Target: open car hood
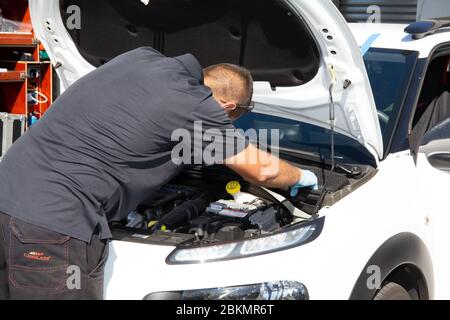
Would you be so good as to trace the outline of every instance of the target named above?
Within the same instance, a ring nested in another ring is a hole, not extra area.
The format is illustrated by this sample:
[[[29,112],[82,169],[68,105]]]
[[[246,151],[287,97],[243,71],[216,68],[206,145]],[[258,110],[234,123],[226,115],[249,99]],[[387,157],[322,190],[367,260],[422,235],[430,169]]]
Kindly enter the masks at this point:
[[[383,142],[375,103],[360,50],[345,20],[330,0],[272,0],[278,5],[282,6],[287,19],[295,19],[310,34],[304,38],[291,38],[300,51],[302,46],[314,48],[309,52],[316,52],[315,59],[308,61],[308,55],[301,56],[298,63],[304,63],[303,71],[310,67],[309,76],[299,75],[304,81],[293,81],[285,74],[277,75],[273,81],[266,81],[264,76],[273,74],[273,70],[264,73],[264,66],[255,67],[260,54],[262,57],[267,50],[261,49],[253,59],[240,58],[235,60],[226,58],[224,62],[240,63],[251,70],[255,77],[254,112],[292,119],[326,128],[330,128],[333,117],[335,131],[355,139],[368,149],[377,161],[383,157]],[[82,76],[95,69],[95,57],[82,45],[88,43],[89,50],[100,51],[111,48],[112,52],[120,53],[144,43],[154,44],[158,49],[162,42],[160,32],[149,32],[148,22],[161,16],[157,14],[151,15],[152,7],[162,3],[166,7],[171,3],[179,6],[182,1],[176,0],[155,0],[150,2],[138,0],[117,1],[113,0],[31,0],[29,4],[35,34],[43,43],[54,65],[65,89]],[[186,45],[185,52],[190,52],[197,56],[205,55],[203,62],[216,53],[211,51],[216,46],[216,51],[231,51],[232,43],[224,49],[219,48],[221,43],[213,44],[205,42],[201,48],[209,48],[208,56],[189,47],[207,34],[196,31],[196,38],[189,39],[188,34],[183,34],[179,47]],[[113,10],[117,12],[122,10],[120,18],[108,27],[105,17]],[[257,14],[264,2],[249,0],[239,2],[251,4],[249,12]],[[273,42],[273,48],[291,31],[287,26]],[[278,58],[276,53],[271,53],[269,59],[289,60],[281,50]],[[190,0],[183,3],[197,2],[208,3],[212,6],[234,1],[222,1],[212,4],[211,1]],[[248,46],[238,48],[237,53],[251,52],[252,48]],[[243,43],[241,34],[233,29],[231,37],[240,38],[239,43]],[[128,38],[120,38],[122,30],[126,30]],[[173,38],[169,33],[165,40],[169,45]],[[249,29],[244,32],[250,37],[253,30]],[[224,30],[214,25],[218,33]],[[266,35],[271,32],[264,29],[262,35]],[[134,36],[142,42],[132,42]],[[130,20],[142,18],[131,24]],[[91,18],[89,11],[96,11]],[[136,14],[130,14],[131,10],[135,10]],[[91,37],[86,42],[83,37]],[[232,18],[226,18],[226,24]],[[273,17],[281,22],[280,17]],[[149,17],[145,16],[148,9]],[[184,16],[189,15],[187,10]]]

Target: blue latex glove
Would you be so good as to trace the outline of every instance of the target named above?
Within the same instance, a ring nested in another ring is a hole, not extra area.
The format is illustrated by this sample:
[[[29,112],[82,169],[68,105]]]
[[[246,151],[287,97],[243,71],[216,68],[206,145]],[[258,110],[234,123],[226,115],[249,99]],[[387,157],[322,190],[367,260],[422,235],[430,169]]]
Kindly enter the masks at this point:
[[[290,196],[292,197],[296,197],[299,191],[299,189],[304,188],[311,188],[314,190],[318,190],[318,180],[315,174],[312,172],[308,170],[302,170],[302,173],[301,178],[299,182],[293,186],[291,188]]]

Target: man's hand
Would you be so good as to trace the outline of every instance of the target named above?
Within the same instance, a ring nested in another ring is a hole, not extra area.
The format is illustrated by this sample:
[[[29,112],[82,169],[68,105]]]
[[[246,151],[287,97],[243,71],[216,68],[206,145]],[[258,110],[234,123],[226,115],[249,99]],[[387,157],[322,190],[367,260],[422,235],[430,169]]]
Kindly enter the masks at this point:
[[[290,195],[291,197],[295,197],[298,195],[299,189],[304,188],[311,188],[314,190],[318,190],[318,180],[315,174],[312,172],[308,170],[302,170],[301,173],[301,177],[299,181],[293,186],[292,185]]]

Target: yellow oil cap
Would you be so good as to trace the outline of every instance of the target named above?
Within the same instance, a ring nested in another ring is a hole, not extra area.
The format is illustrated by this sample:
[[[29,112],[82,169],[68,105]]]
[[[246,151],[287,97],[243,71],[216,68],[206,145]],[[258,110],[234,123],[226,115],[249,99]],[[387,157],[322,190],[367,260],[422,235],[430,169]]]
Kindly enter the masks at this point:
[[[226,190],[230,195],[234,195],[239,192],[240,192],[241,188],[241,186],[239,182],[237,181],[230,181],[226,186]]]

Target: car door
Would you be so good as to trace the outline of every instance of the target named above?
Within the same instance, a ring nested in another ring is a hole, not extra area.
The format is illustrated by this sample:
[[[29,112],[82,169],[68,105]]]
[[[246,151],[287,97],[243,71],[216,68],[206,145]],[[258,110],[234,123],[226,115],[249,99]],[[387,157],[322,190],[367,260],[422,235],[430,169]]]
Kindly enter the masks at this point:
[[[417,161],[416,165],[417,173],[417,188],[419,189],[420,205],[420,209],[424,217],[423,222],[430,230],[432,235],[432,244],[429,249],[432,256],[435,281],[435,297],[439,299],[450,299],[448,288],[450,284],[450,279],[448,271],[450,267],[450,252],[449,248],[450,240],[450,199],[449,195],[450,183],[450,111],[443,120],[440,120],[428,130],[426,131],[421,140],[417,155]],[[442,97],[446,100],[439,104],[440,108],[445,108],[445,104],[450,104],[450,93],[445,93]]]

